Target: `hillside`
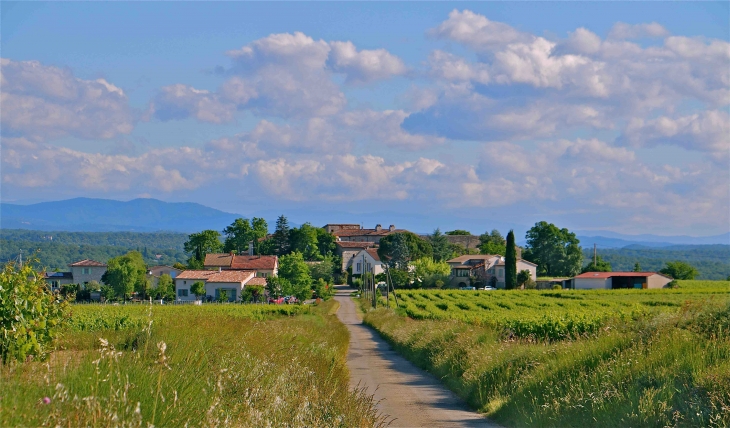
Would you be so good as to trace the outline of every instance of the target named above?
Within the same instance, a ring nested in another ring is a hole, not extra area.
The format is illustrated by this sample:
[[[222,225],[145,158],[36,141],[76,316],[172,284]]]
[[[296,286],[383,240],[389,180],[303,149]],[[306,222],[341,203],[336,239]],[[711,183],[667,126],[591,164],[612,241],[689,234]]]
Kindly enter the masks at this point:
[[[76,198],[62,201],[45,202],[29,205],[20,205],[5,203],[0,203],[0,227],[7,229],[57,230],[76,231],[136,231],[145,232],[162,231],[195,232],[205,229],[221,230],[240,215],[224,212],[195,203],[169,203],[154,199],[135,199],[127,202],[102,199]]]
[[[638,261],[643,271],[657,271],[664,267],[667,261],[684,261],[697,268],[700,274],[697,279],[724,280],[730,275],[730,245],[677,245],[660,248],[652,248],[636,245],[618,249],[598,249],[598,253],[602,258],[610,263],[614,271],[630,271],[634,269],[634,264]],[[586,265],[593,256],[593,250],[586,248],[584,252]]]

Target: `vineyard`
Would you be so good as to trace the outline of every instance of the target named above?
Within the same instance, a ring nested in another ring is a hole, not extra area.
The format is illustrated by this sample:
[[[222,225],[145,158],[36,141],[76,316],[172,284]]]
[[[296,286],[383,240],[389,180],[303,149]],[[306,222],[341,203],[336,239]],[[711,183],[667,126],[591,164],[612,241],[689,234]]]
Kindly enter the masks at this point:
[[[434,290],[409,290],[398,293],[401,300],[399,312],[413,319],[422,320],[455,320],[477,325],[495,327],[517,337],[529,337],[556,340],[594,334],[612,321],[623,323],[656,313],[676,311],[688,302],[706,301],[727,302],[730,298],[730,282],[716,281],[682,281],[679,288],[654,290],[551,290],[547,291],[529,290],[500,291]],[[391,299],[391,306],[395,308],[395,302]]]
[[[471,405],[503,426],[730,426],[730,281],[679,281],[679,288],[655,290],[565,290],[531,291],[404,290],[398,293],[401,309],[370,309],[363,299],[364,322],[380,333],[403,356],[434,375]],[[396,308],[391,295],[391,307]]]

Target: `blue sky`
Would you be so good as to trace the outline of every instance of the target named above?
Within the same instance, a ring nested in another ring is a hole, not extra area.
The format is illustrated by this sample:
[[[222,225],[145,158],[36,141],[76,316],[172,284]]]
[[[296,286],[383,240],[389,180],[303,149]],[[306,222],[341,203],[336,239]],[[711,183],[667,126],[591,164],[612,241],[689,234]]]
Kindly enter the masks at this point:
[[[494,227],[521,227],[545,219],[563,227],[637,233],[708,235],[730,230],[730,25],[730,2],[594,2],[384,3],[84,2],[62,3],[2,2],[2,201],[24,203],[82,196],[124,199],[151,197],[171,201],[191,201],[248,215],[264,212],[286,212],[297,222],[325,218],[332,209],[355,221],[381,214],[438,226],[462,224],[476,232]]]

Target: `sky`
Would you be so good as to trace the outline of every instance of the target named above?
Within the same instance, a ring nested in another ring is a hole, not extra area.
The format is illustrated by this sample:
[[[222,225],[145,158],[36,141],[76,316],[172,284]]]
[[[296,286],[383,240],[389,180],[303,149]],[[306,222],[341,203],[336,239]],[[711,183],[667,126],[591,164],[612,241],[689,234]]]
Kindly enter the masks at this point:
[[[3,202],[30,203],[83,196],[124,200],[147,197],[173,202],[193,202],[250,216],[263,212],[285,212],[292,221],[357,222],[364,218],[419,220],[420,229],[461,226],[476,233],[496,227],[522,228],[543,220],[571,229],[667,235],[713,235],[730,231],[730,2],[396,2],[269,2],[5,2],[1,2],[0,198]]]

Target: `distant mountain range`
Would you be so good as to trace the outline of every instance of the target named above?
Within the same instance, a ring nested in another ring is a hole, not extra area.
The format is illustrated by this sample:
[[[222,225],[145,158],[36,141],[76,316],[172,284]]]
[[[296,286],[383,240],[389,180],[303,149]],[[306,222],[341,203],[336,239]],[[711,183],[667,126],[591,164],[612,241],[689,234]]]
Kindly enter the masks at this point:
[[[161,231],[194,232],[206,229],[221,230],[241,215],[224,212],[195,203],[169,203],[154,199],[135,199],[127,202],[102,199],[76,198],[67,200],[24,205],[0,203],[0,227],[10,229],[22,229],[68,231],[131,231],[144,232]]]
[[[194,203],[169,203],[154,199],[135,199],[127,202],[104,199],[77,198],[61,201],[45,202],[28,205],[0,203],[0,229],[25,229],[51,231],[81,231],[96,232],[129,231],[143,232],[168,231],[189,233],[207,229],[221,230],[241,215],[222,211]],[[676,245],[695,245],[730,244],[730,233],[705,237],[644,235],[628,235],[607,231],[576,231],[583,248],[591,248],[594,243],[600,248],[620,248],[636,245],[653,248],[661,248]],[[355,223],[366,222],[365,227],[373,227],[375,222],[385,221],[413,231],[431,230],[430,221],[426,216],[410,216],[393,212],[383,212],[352,214],[328,210],[327,212],[299,212],[300,216],[311,216],[302,221],[311,221],[314,225],[321,226],[325,223],[341,221]],[[271,229],[276,218],[270,211],[257,214],[269,220]],[[470,229],[474,224],[474,219],[465,219],[463,228]],[[457,226],[458,218],[450,219],[452,226]],[[517,225],[508,225],[507,228],[522,229]],[[289,226],[299,226],[291,221]]]

